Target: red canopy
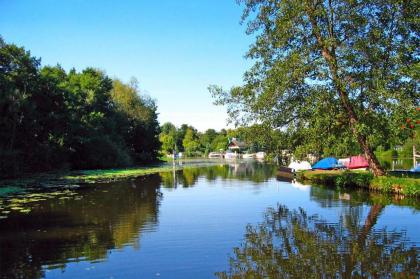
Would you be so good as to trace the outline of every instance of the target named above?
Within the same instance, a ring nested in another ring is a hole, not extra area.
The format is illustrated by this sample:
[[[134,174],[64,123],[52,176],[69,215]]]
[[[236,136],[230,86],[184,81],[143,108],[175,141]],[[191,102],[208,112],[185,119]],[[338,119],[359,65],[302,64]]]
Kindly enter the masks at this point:
[[[365,168],[369,167],[369,166],[368,162],[364,156],[360,155],[358,156],[354,156],[350,157],[350,161],[347,167],[347,168],[352,169]]]

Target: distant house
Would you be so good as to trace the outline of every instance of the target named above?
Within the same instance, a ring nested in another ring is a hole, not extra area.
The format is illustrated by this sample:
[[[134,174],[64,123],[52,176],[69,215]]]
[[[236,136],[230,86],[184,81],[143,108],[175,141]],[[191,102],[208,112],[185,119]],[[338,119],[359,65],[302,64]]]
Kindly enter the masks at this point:
[[[228,149],[233,152],[240,152],[245,150],[246,148],[247,150],[247,145],[245,144],[246,143],[238,140],[239,139],[233,138],[229,140]]]

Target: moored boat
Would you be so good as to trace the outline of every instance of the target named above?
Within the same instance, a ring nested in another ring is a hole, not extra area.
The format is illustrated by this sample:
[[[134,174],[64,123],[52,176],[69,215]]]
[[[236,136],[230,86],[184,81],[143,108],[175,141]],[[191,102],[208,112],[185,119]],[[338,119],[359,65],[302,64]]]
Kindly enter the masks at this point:
[[[369,164],[367,160],[364,156],[360,155],[356,156],[354,156],[350,157],[350,159],[349,163],[346,167],[349,169],[365,169],[369,167]]]
[[[312,169],[311,164],[307,161],[292,161],[289,165],[288,167],[294,172],[306,170],[308,170]]]
[[[276,174],[276,180],[281,181],[291,182],[292,181],[294,177],[294,173],[292,169],[289,168],[284,166],[280,166]]]
[[[208,156],[208,158],[223,158],[223,154],[219,152],[210,152]]]
[[[266,153],[264,152],[257,152],[256,154],[256,158],[259,159],[265,159],[266,155]]]
[[[323,159],[322,159],[312,166],[312,169],[327,170],[344,168],[344,166],[340,164],[339,164],[337,159],[333,157],[328,157]]]
[[[242,158],[245,159],[252,159],[256,157],[256,154],[254,153],[246,153],[242,155]]]
[[[342,165],[346,167],[349,165],[350,161],[350,157],[346,157],[348,158],[342,158],[338,159],[338,164]]]

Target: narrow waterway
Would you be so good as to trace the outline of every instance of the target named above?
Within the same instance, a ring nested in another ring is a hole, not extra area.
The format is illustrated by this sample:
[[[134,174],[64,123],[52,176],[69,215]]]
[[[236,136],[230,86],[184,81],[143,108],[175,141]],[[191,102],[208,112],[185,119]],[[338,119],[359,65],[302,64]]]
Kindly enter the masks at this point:
[[[157,174],[121,182],[87,185],[61,193],[34,193],[19,197],[2,197],[0,203],[0,251],[0,278],[208,278],[237,276],[255,278],[285,274],[297,278],[312,275],[331,277],[343,275],[382,277],[394,274],[419,276],[420,204],[418,200],[367,192],[362,190],[350,191],[303,185],[278,177],[275,166],[254,162],[238,162]]]

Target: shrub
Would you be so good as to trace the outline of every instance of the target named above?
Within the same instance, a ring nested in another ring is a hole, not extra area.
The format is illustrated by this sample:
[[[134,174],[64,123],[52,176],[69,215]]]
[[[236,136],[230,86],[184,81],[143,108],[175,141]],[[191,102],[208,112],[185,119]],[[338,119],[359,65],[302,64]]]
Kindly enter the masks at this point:
[[[375,177],[369,172],[363,171],[306,171],[297,174],[297,179],[301,181],[308,181],[315,184],[342,187],[358,187],[371,189],[389,193],[397,193],[412,196],[420,196],[420,179],[405,177],[387,176]]]

